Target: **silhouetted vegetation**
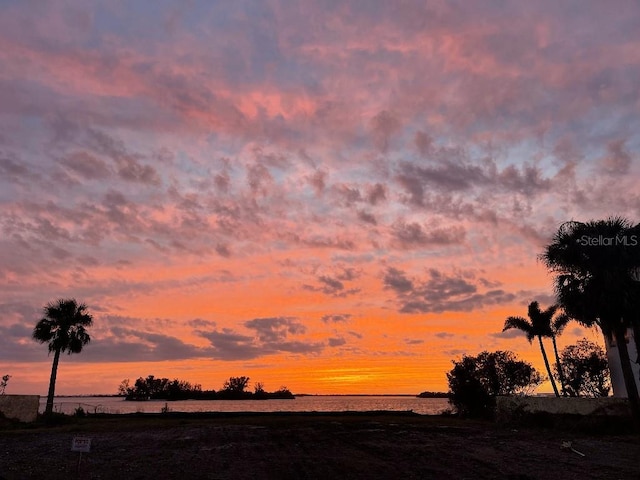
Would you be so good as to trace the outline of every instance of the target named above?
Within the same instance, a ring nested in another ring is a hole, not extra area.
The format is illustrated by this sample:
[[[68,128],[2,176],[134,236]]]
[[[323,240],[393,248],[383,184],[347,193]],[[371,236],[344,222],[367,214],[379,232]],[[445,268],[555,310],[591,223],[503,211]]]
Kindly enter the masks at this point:
[[[201,384],[194,384],[180,379],[157,378],[150,374],[145,378],[141,377],[136,380],[133,387],[128,379],[123,380],[118,389],[118,394],[124,396],[126,400],[142,401],[147,400],[167,400],[171,401],[191,399],[206,400],[232,400],[255,399],[292,399],[296,397],[285,386],[274,392],[265,392],[263,383],[257,382],[253,393],[246,390],[249,384],[249,377],[230,377],[224,384],[222,389],[217,392],[213,390],[202,390]]]
[[[417,397],[422,398],[448,398],[449,394],[445,392],[438,392],[424,391],[417,395]]]
[[[150,375],[145,378],[141,377],[136,380],[133,386],[131,386],[128,379],[123,380],[118,389],[119,394],[125,396],[126,400],[158,400],[156,399],[171,400],[202,399],[215,398],[216,391],[202,391],[201,385],[197,384],[192,384],[186,381],[175,379],[171,380],[167,378],[157,378],[153,375]]]
[[[54,356],[45,411],[45,415],[51,415],[53,408],[53,403],[58,365],[61,352],[74,353],[80,353],[85,345],[90,342],[90,337],[85,328],[92,325],[93,320],[91,315],[87,313],[87,306],[83,303],[78,304],[75,299],[59,299],[58,301],[48,303],[44,308],[44,317],[36,325],[32,335],[33,339],[41,343],[47,343],[49,353],[53,352]]]
[[[224,384],[223,389],[219,393],[220,399],[245,399],[250,398],[254,395],[246,390],[249,383],[249,377],[241,376],[239,377],[230,377]]]
[[[552,339],[557,364],[560,362],[557,349],[556,341],[556,337],[564,328],[570,319],[566,314],[561,314],[554,318],[558,309],[558,305],[553,305],[542,311],[537,301],[532,301],[528,307],[528,320],[523,317],[511,316],[506,319],[503,330],[516,329],[520,330],[526,334],[526,337],[530,344],[536,336],[539,341],[539,345],[551,384],[556,397],[560,396],[558,389],[555,382],[544,346],[543,337]],[[564,395],[564,379],[562,369],[558,373]]]
[[[3,376],[1,381],[0,382],[0,395],[4,395],[5,394],[5,390],[7,386],[8,382],[11,377],[11,375],[7,375],[9,374]]]
[[[637,350],[640,346],[640,285],[637,275],[640,264],[640,249],[638,245],[640,234],[640,224],[634,225],[625,218],[614,217],[604,220],[584,222],[569,221],[563,224],[555,234],[552,243],[547,246],[541,258],[551,272],[555,274],[554,285],[559,304],[571,318],[588,327],[598,325],[606,339],[615,339],[625,385],[637,428],[640,428],[640,397],[633,371],[625,337],[628,328],[633,328]]]
[[[605,352],[598,345],[583,338],[574,345],[567,346],[561,353],[561,366],[566,382],[566,391],[570,396],[581,397],[607,397],[611,387],[609,367]]]
[[[450,402],[456,409],[459,415],[470,417],[491,417],[495,406],[495,396],[503,395],[529,394],[543,381],[542,377],[531,364],[517,359],[514,353],[507,351],[489,352],[485,351],[475,356],[463,356],[460,361],[453,361],[454,367],[447,375],[449,387]]]

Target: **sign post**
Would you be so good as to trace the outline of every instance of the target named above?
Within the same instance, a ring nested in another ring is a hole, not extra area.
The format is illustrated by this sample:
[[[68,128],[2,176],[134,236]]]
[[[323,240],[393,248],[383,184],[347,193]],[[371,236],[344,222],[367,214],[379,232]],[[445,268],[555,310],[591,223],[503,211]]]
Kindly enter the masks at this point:
[[[82,457],[82,453],[89,453],[91,445],[91,438],[87,437],[73,437],[72,441],[71,450],[73,452],[79,452],[79,456],[77,466],[77,475],[79,475],[79,470],[81,462]]]

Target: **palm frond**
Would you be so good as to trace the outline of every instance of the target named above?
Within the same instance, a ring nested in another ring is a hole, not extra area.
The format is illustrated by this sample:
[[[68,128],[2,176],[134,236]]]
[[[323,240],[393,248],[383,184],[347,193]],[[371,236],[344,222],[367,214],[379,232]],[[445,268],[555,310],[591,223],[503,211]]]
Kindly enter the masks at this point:
[[[522,317],[511,316],[506,319],[503,329],[503,332],[510,329],[517,329],[525,333],[528,341],[531,343],[535,336],[532,325],[529,321]]]
[[[565,313],[560,313],[553,321],[552,328],[555,335],[560,335],[568,324],[572,319]]]
[[[58,351],[66,351],[70,353],[79,353],[84,345],[90,342],[90,337],[85,328],[92,325],[93,321],[92,317],[87,311],[88,307],[85,303],[80,303],[73,299],[61,299],[47,304],[44,308],[45,317],[36,324],[32,335],[33,339],[41,343],[48,343],[49,352]]]

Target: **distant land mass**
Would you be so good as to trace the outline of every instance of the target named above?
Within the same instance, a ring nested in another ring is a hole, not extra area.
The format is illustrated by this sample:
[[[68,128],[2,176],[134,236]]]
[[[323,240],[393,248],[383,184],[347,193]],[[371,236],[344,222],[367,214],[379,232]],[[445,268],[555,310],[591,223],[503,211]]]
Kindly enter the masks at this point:
[[[417,395],[417,397],[422,398],[447,398],[449,397],[448,393],[444,392],[435,392],[425,391]]]

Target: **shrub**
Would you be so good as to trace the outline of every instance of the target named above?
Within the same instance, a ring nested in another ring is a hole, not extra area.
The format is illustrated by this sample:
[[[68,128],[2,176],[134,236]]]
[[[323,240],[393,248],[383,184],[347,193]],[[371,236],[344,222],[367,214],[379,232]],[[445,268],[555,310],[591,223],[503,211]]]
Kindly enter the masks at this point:
[[[495,396],[500,395],[529,394],[543,381],[541,375],[528,363],[517,359],[513,352],[503,351],[489,352],[485,351],[475,356],[463,356],[460,361],[453,361],[454,367],[447,375],[449,387],[450,402],[456,409],[459,415],[471,417],[491,417],[495,406]]]
[[[565,389],[570,396],[585,397],[604,397],[608,396],[611,386],[608,362],[605,352],[598,345],[584,338],[573,345],[567,346],[561,353],[561,363],[566,385]]]

